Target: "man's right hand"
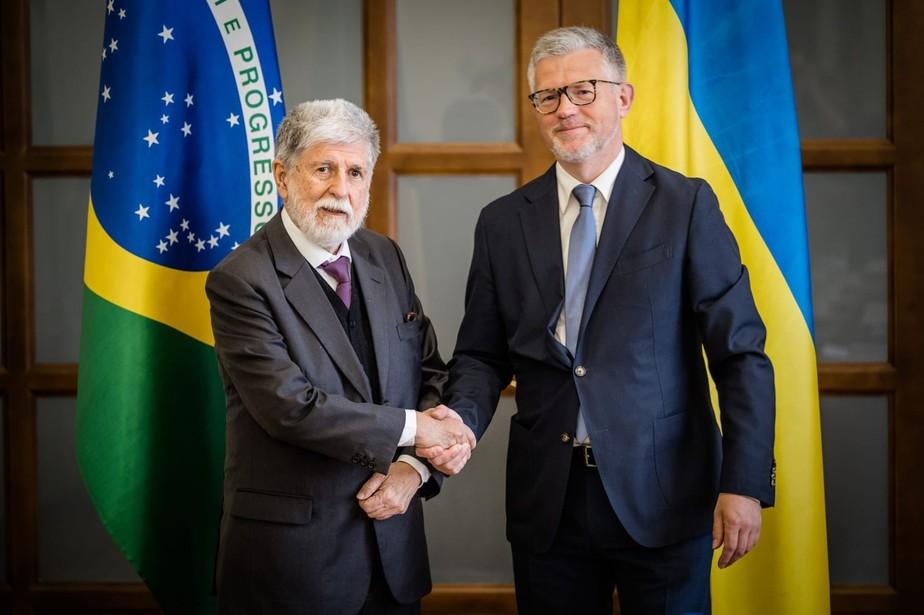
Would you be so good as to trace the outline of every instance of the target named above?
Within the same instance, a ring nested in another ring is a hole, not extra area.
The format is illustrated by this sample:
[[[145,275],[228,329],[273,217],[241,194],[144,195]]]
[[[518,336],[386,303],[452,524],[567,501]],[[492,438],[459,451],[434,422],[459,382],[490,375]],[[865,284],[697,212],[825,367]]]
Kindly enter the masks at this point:
[[[475,437],[471,430],[463,423],[460,416],[454,411],[444,405],[440,405],[421,414],[429,419],[436,419],[442,423],[453,422],[461,424],[465,437],[464,441],[447,447],[441,444],[428,445],[416,443],[416,454],[428,460],[432,467],[448,476],[456,475],[462,470],[471,456],[471,452],[475,447]],[[420,415],[418,421],[418,437],[420,433]]]
[[[441,405],[418,414],[417,419],[417,428],[415,440],[415,446],[418,450],[439,447],[443,449],[449,449],[455,445],[468,445],[469,449],[475,449],[476,441],[473,432],[461,421],[456,413],[444,405]]]

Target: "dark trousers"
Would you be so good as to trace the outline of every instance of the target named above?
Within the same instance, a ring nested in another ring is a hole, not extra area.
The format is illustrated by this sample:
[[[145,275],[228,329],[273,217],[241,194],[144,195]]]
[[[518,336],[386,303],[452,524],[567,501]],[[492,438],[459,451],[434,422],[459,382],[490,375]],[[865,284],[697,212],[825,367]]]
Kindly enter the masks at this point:
[[[416,601],[410,604],[401,604],[395,600],[387,583],[377,548],[375,548],[374,563],[370,585],[365,603],[358,615],[420,615],[420,601]]]
[[[565,505],[557,534],[550,551],[537,554],[524,547],[512,545],[517,604],[520,615],[561,614],[611,615],[614,587],[617,592],[622,615],[681,615],[710,613],[709,578],[712,560],[711,535],[706,535],[664,547],[650,548],[637,544],[626,532],[609,503],[597,470],[584,466],[581,451],[577,448],[572,460]]]

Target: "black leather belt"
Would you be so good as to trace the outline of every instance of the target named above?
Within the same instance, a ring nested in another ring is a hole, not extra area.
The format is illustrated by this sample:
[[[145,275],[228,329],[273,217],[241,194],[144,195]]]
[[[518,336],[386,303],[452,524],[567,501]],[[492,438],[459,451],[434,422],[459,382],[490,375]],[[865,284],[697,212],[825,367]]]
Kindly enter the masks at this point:
[[[596,468],[597,466],[593,451],[591,445],[579,445],[574,447],[574,455],[576,455],[580,463],[589,468]]]

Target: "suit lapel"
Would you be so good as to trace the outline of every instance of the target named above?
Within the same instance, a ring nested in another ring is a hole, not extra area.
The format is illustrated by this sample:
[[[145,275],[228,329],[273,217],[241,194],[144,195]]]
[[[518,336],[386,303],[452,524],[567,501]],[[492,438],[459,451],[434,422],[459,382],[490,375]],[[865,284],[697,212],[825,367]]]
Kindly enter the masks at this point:
[[[554,164],[546,173],[524,191],[524,197],[530,202],[530,206],[522,208],[519,213],[531,268],[545,310],[546,320],[546,344],[551,356],[569,369],[572,361],[567,350],[555,337],[555,330],[560,312],[563,308],[564,282],[560,228],[560,213],[557,189],[556,173]]]
[[[362,366],[342,326],[310,265],[298,251],[282,224],[281,216],[277,214],[267,225],[267,236],[272,250],[277,271],[291,279],[285,286],[284,292],[292,308],[298,313],[320,341],[329,356],[346,378],[367,402],[372,402],[371,388]]]
[[[390,351],[389,350],[390,327],[394,325],[388,318],[389,311],[385,308],[386,304],[384,271],[374,260],[368,245],[358,233],[349,240],[353,264],[353,271],[359,284],[366,314],[369,320],[375,359],[382,399],[387,398],[386,393]]]
[[[554,166],[524,193],[525,198],[531,202],[531,206],[521,208],[519,213],[531,267],[546,313],[550,317],[559,310],[564,296],[564,281],[561,248],[559,207]]]
[[[582,334],[589,319],[632,230],[640,217],[654,189],[652,185],[644,181],[654,172],[647,162],[626,145],[626,156],[613,188],[591,272],[582,318],[581,329]]]

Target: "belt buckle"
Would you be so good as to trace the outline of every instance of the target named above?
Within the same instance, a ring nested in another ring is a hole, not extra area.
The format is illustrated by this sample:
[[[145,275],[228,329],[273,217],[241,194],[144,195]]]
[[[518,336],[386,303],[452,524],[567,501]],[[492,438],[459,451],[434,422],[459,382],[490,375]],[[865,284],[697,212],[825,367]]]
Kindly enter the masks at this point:
[[[584,461],[585,466],[591,468],[596,468],[597,466],[594,459],[592,455],[592,449],[591,445],[585,445],[581,445]]]

